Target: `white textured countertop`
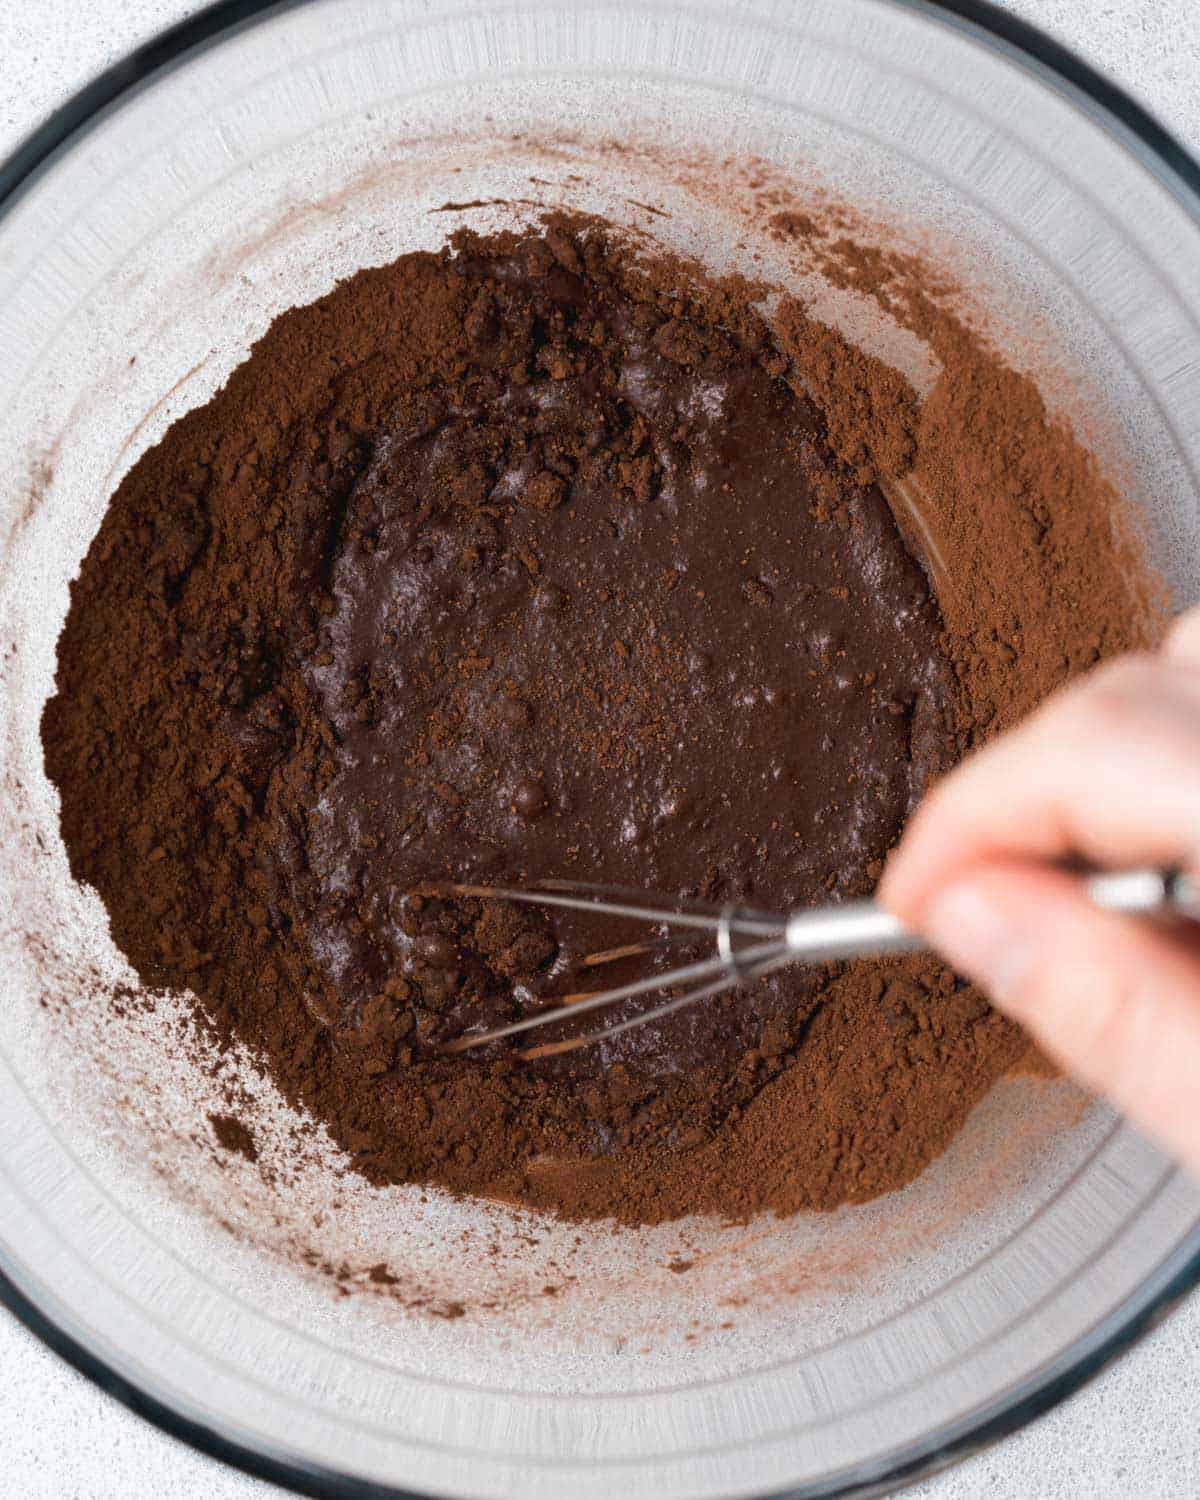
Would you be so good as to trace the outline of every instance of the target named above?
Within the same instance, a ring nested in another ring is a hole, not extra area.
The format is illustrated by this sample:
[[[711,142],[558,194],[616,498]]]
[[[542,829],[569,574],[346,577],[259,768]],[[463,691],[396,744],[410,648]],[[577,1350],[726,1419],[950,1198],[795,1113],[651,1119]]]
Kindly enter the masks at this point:
[[[1016,1436],[908,1493],[926,1500],[1075,1500],[1166,1500],[1200,1495],[1200,1294],[1143,1343],[1074,1398]],[[150,1427],[63,1365],[7,1314],[0,1313],[0,1494],[19,1500],[135,1500],[153,1496],[155,1500],[259,1500],[281,1491],[217,1464]],[[70,93],[140,40],[200,7],[192,0],[12,0],[0,5],[0,157]],[[1009,8],[1050,30],[1131,90],[1191,147],[1200,153],[1200,0],[1009,0]]]

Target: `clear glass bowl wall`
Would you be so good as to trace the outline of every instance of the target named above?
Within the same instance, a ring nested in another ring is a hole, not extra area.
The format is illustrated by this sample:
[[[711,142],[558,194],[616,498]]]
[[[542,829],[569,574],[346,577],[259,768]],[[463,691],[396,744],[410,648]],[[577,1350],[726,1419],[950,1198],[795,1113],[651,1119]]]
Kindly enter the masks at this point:
[[[0,1269],[64,1335],[168,1411],[313,1483],[349,1475],[416,1492],[521,1497],[828,1493],[918,1465],[1011,1421],[1083,1369],[1193,1273],[1200,1242],[1200,1193],[1148,1144],[1065,1085],[1014,1081],[994,1091],[948,1154],[906,1192],[865,1208],[736,1230],[700,1224],[586,1237],[515,1214],[402,1190],[368,1195],[336,1182],[323,1144],[311,1146],[288,1193],[215,1167],[202,1117],[221,1095],[181,1060],[181,1008],[118,1022],[100,991],[128,977],[94,898],[70,884],[36,732],[68,589],[117,479],[172,420],[213,391],[275,314],[356,268],[441,242],[459,222],[494,228],[537,206],[433,211],[482,199],[567,204],[648,228],[635,200],[669,208],[654,233],[712,263],[790,274],[713,190],[708,162],[755,157],[808,191],[822,183],[949,243],[1016,345],[1063,379],[1051,395],[1098,415],[1098,440],[1144,513],[1150,547],[1181,602],[1199,596],[1196,471],[1200,458],[1200,230],[1183,186],[1117,120],[1010,51],[931,9],[865,1],[428,5],[412,0],[317,0],[227,30],[125,95],[47,162],[0,219],[0,723],[0,874],[7,911],[0,968]],[[403,1266],[437,1311],[488,1286],[499,1309],[447,1321],[370,1296],[340,1298],[287,1254],[301,1240],[322,1254]],[[578,1278],[553,1307],[536,1295],[556,1259]],[[278,1121],[282,1108],[262,1083],[248,1106]],[[665,1269],[683,1245],[698,1271],[685,1279]],[[484,1239],[514,1252],[483,1257]]]

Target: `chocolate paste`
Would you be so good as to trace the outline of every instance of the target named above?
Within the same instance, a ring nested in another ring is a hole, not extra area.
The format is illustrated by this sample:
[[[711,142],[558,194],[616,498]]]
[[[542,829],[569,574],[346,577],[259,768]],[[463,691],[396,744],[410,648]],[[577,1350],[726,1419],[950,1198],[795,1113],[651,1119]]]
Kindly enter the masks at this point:
[[[523,238],[459,236],[443,255],[409,255],[279,319],[216,398],[178,422],[121,484],[76,584],[43,733],[74,873],[101,892],[118,942],[149,987],[188,988],[214,1033],[252,1045],[287,1097],[319,1118],[370,1181],[430,1181],[576,1214],[651,1221],[685,1212],[826,1207],[899,1186],[944,1146],[974,1101],[1024,1050],[1021,1035],[934,960],[790,971],[586,1048],[527,1063],[503,1045],[451,1057],[447,1041],[699,952],[686,944],[589,969],[588,956],[657,934],[628,924],[442,892],[445,881],[482,885],[561,877],[782,910],[869,892],[920,793],[1010,701],[1129,639],[1115,595],[1099,632],[1092,617],[1062,621],[1072,659],[1032,663],[1020,690],[1006,695],[980,642],[998,623],[959,598],[937,600],[880,487],[879,452],[893,427],[910,443],[919,405],[899,377],[859,358],[791,303],[768,330],[745,287],[709,285],[666,260],[637,264],[597,226],[555,226]]]

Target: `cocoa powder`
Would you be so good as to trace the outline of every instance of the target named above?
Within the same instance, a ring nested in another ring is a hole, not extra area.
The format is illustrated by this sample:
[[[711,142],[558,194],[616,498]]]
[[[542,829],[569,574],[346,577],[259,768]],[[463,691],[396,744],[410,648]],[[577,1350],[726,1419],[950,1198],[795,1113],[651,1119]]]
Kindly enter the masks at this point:
[[[944,291],[912,257],[888,257],[780,217],[776,233],[817,247],[826,275],[865,293],[930,344],[942,371],[926,396],[786,298],[769,325],[756,308],[761,289],[627,249],[604,225],[553,219],[540,234],[474,237],[358,275],[277,321],[213,401],[177,422],[120,485],[76,583],[42,732],[73,872],[103,896],[116,940],[149,988],[188,989],[215,1037],[251,1045],[288,1099],[321,1120],[370,1182],[428,1181],[579,1217],[649,1223],[699,1210],[735,1217],[857,1202],[906,1183],[946,1146],[975,1102],[1026,1051],[1023,1037],[936,960],[864,963],[781,977],[605,1047],[523,1064],[502,1048],[449,1058],[443,1044],[467,1027],[527,1013],[577,985],[583,953],[629,941],[626,928],[576,930],[548,913],[430,892],[429,879],[613,878],[700,898],[791,905],[867,892],[927,780],[1078,670],[1154,635],[1155,613],[1135,549],[1119,541],[1120,500],[1034,388],[943,305]],[[225,1118],[213,1123],[223,1147],[250,1156],[254,1143]],[[758,427],[725,452],[722,433],[750,415]]]

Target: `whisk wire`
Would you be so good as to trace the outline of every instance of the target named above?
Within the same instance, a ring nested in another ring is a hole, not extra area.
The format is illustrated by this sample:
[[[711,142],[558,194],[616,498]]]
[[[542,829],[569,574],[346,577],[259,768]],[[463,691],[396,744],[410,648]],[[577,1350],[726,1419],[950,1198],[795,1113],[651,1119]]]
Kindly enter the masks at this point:
[[[466,1050],[522,1033],[560,1019],[568,1012],[573,1018],[584,1013],[609,1007],[627,999],[720,975],[720,988],[728,988],[734,977],[725,958],[718,954],[713,957],[663,972],[583,998],[573,997],[569,1006],[560,1003],[552,1008],[484,1032],[464,1035],[448,1045],[447,1050],[456,1052]],[[766,949],[774,953],[786,952],[786,943],[777,939],[746,950],[742,959],[743,964],[758,962],[767,956]]]
[[[726,909],[716,908],[709,912],[683,906],[672,908],[609,900],[600,895],[570,895],[561,890],[559,882],[541,887],[511,887],[457,884],[441,888],[448,894],[511,901],[526,904],[573,909],[629,918],[640,921],[718,933],[730,920]],[[765,937],[781,934],[786,928],[786,920],[779,916],[737,908],[732,929],[740,935]],[[610,887],[588,887],[582,883],[572,888],[581,891],[606,891]]]
[[[606,990],[560,996],[556,1005],[506,1025],[459,1037],[445,1050],[461,1052],[658,991],[684,990],[661,1004],[594,1031],[529,1048],[518,1055],[527,1060],[566,1052],[619,1035],[794,962],[824,963],[910,953],[925,948],[925,940],[872,901],[856,901],[777,916],[734,907],[702,912],[693,905],[672,908],[609,898],[613,889],[558,881],[527,888],[456,885],[438,888],[447,893],[582,910],[646,921],[666,928],[681,927],[713,933],[716,955]],[[1096,873],[1081,882],[1088,896],[1101,909],[1143,916],[1165,916],[1200,924],[1200,883],[1178,870],[1129,870]],[[589,954],[585,967],[641,956],[666,945],[665,937]],[[759,939],[738,946],[736,938]]]
[[[520,1054],[522,1060],[529,1061],[574,1050],[602,1040],[608,1040],[628,1030],[639,1027],[727,990],[737,983],[744,983],[766,975],[791,961],[790,949],[785,942],[763,943],[743,952],[736,973],[731,973],[728,969],[717,978],[650,1009],[585,1035],[524,1049]],[[668,982],[678,983],[681,970],[661,977]],[[759,955],[756,961],[751,959],[754,953]]]

